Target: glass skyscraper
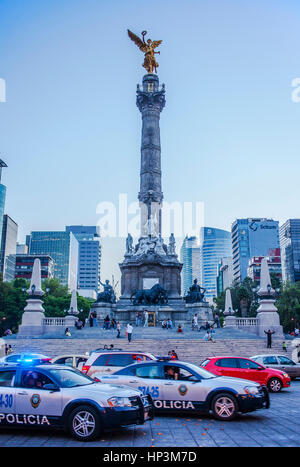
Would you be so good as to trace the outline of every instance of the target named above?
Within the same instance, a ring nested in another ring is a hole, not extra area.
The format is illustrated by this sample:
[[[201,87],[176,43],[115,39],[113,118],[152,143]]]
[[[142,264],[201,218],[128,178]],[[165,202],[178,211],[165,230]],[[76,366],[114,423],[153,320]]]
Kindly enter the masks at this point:
[[[225,257],[231,256],[232,251],[231,246],[231,237],[230,232],[220,229],[208,227],[202,227],[200,234],[201,260],[201,286],[205,288],[206,290],[205,296],[207,300],[211,302],[214,296],[217,296],[217,282],[218,266],[221,259]]]
[[[100,228],[96,226],[66,226],[66,232],[72,232],[78,241],[79,243],[78,268],[78,276],[77,280],[78,284],[78,293],[84,296],[88,296],[95,299],[100,289],[100,278],[101,256]]]
[[[182,245],[180,254],[183,265],[181,276],[182,280],[182,286],[183,294],[186,295],[189,289],[192,285],[194,279],[198,279],[198,282],[201,286],[201,280],[200,257],[200,246],[198,238],[195,236],[190,237],[186,236],[184,240]]]
[[[281,251],[282,273],[283,282],[287,281],[292,282],[300,281],[300,219],[288,219],[280,228],[280,245]]]
[[[1,183],[2,177],[2,171],[3,167],[7,167],[6,163],[0,159],[0,245],[1,247],[2,238],[3,222],[5,205],[6,193],[6,187]]]
[[[74,235],[70,232],[58,231],[33,231],[30,236],[30,242],[27,238],[27,244],[29,244],[29,255],[48,255],[52,257],[54,261],[54,277],[58,278],[61,283],[68,286],[70,290],[77,289],[78,256],[78,242]]]
[[[234,281],[239,284],[247,275],[247,270],[250,258],[262,256],[268,256],[269,250],[279,248],[279,222],[272,219],[260,218],[250,218],[246,219],[238,219],[233,222],[231,231],[232,243],[233,269]]]

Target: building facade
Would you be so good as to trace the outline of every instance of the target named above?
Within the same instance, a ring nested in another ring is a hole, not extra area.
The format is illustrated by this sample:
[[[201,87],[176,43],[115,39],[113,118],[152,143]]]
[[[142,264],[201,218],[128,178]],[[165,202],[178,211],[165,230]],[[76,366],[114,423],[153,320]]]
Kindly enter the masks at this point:
[[[15,257],[15,278],[22,278],[30,280],[32,275],[33,267],[35,259],[40,259],[41,265],[41,279],[52,279],[54,276],[54,261],[52,257],[48,255],[39,255],[19,254],[17,253]]]
[[[293,283],[294,282],[300,281],[300,219],[288,219],[280,228],[280,242],[282,265],[282,277],[284,282],[288,281]]]
[[[270,249],[267,256],[268,260],[268,265],[270,274],[273,273],[277,277],[280,282],[282,281],[282,271],[281,260],[280,247],[275,249]],[[254,257],[250,258],[248,267],[247,271],[247,275],[254,281],[257,286],[260,282],[261,262],[264,257],[260,256],[258,257]]]
[[[219,295],[228,288],[230,288],[233,284],[233,263],[232,256],[228,256],[230,257],[225,257],[220,260],[218,265],[216,282],[217,280],[217,295]]]
[[[206,299],[210,302],[212,302],[214,297],[217,296],[217,282],[218,264],[223,257],[231,256],[231,237],[230,232],[220,229],[208,227],[202,227],[200,234],[201,260],[201,284],[206,290]]]
[[[237,219],[233,222],[231,231],[232,243],[233,269],[234,279],[235,283],[241,283],[246,276],[250,258],[261,256],[268,256],[269,249],[275,249],[280,247],[279,242],[279,222],[272,219],[260,218],[249,218],[247,219]]]
[[[7,215],[3,215],[3,219],[1,243],[0,265],[0,269],[3,276],[4,281],[9,282],[15,279],[15,259],[17,244],[18,228],[18,224],[14,221]]]
[[[182,282],[182,291],[185,296],[193,283],[194,278],[198,280],[199,285],[201,285],[201,253],[199,239],[195,236],[190,237],[186,236],[181,247],[180,254],[180,259],[183,264],[181,276]]]
[[[78,258],[78,242],[72,232],[56,231],[36,231],[31,232],[30,239],[26,239],[27,246],[29,244],[29,255],[49,255],[54,261],[54,277],[58,278],[62,285],[67,285],[71,291],[77,288]]]
[[[2,171],[4,167],[7,167],[6,163],[2,160],[0,158],[0,247],[1,249],[2,240],[3,223],[4,217],[5,204],[6,196],[6,186],[1,183],[2,179]],[[1,254],[1,250],[0,249],[0,252]]]
[[[83,296],[94,298],[96,298],[100,290],[101,253],[100,232],[100,228],[96,226],[66,226],[66,232],[71,232],[76,238],[79,244],[78,263],[78,275],[77,279],[78,293]]]

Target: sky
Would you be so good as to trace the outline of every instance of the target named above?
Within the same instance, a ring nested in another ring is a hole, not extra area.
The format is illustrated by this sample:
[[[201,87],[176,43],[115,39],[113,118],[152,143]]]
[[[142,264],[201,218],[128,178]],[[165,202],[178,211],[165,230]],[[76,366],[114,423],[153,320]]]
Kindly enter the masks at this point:
[[[33,230],[64,230],[66,225],[95,225],[99,221],[98,204],[107,201],[117,205],[119,193],[127,193],[129,203],[136,201],[139,188],[141,117],[135,104],[137,83],[141,83],[145,71],[142,67],[143,55],[127,35],[127,28],[137,34],[146,29],[150,38],[163,41],[160,47],[158,77],[166,87],[166,106],[161,115],[161,133],[163,185],[164,199],[170,202],[204,202],[204,225],[229,230],[233,221],[241,217],[264,217],[278,219],[281,225],[287,218],[300,218],[299,156],[300,152],[299,129],[300,103],[292,99],[292,81],[300,77],[299,47],[300,39],[300,3],[295,0],[130,0],[0,0],[0,79],[6,82],[6,102],[0,102],[0,157],[9,165],[3,172],[2,183],[7,186],[6,212],[19,224],[19,243]],[[119,275],[119,265],[125,250],[125,239],[103,239],[103,257],[102,280]]]

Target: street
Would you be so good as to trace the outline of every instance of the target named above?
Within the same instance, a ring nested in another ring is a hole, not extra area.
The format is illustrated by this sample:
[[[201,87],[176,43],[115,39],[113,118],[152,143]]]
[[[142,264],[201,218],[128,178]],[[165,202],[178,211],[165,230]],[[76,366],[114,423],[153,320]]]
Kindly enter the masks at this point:
[[[97,441],[87,443],[78,442],[62,431],[39,431],[26,429],[0,428],[0,447],[56,447],[60,446],[69,447],[106,447],[110,448],[119,447],[235,447],[295,447],[300,446],[300,380],[292,381],[291,389],[286,389],[277,394],[270,394],[271,406],[269,410],[262,410],[248,414],[242,415],[232,422],[221,422],[213,419],[209,416],[176,415],[158,416],[152,421],[144,425],[120,430],[102,435]]]

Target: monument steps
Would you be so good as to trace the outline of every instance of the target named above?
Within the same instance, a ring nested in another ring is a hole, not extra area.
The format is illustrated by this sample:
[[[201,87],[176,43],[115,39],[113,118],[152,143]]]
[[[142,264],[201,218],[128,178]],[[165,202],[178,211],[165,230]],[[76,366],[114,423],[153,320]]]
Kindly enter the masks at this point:
[[[282,341],[273,339],[272,349],[266,349],[266,340],[262,339],[220,339],[213,342],[207,342],[202,339],[182,339],[178,338],[162,339],[134,339],[129,344],[126,338],[117,339],[116,337],[109,339],[75,339],[71,338],[59,339],[7,339],[12,345],[14,352],[23,351],[33,351],[42,353],[51,356],[73,353],[78,354],[84,354],[98,348],[102,348],[104,344],[113,344],[115,348],[120,348],[124,350],[142,351],[151,353],[155,355],[166,356],[169,350],[175,350],[181,360],[198,364],[203,360],[209,356],[226,355],[232,355],[248,357],[258,354],[267,354],[278,353],[282,354]],[[287,341],[287,356],[291,356],[292,352],[291,341]]]

